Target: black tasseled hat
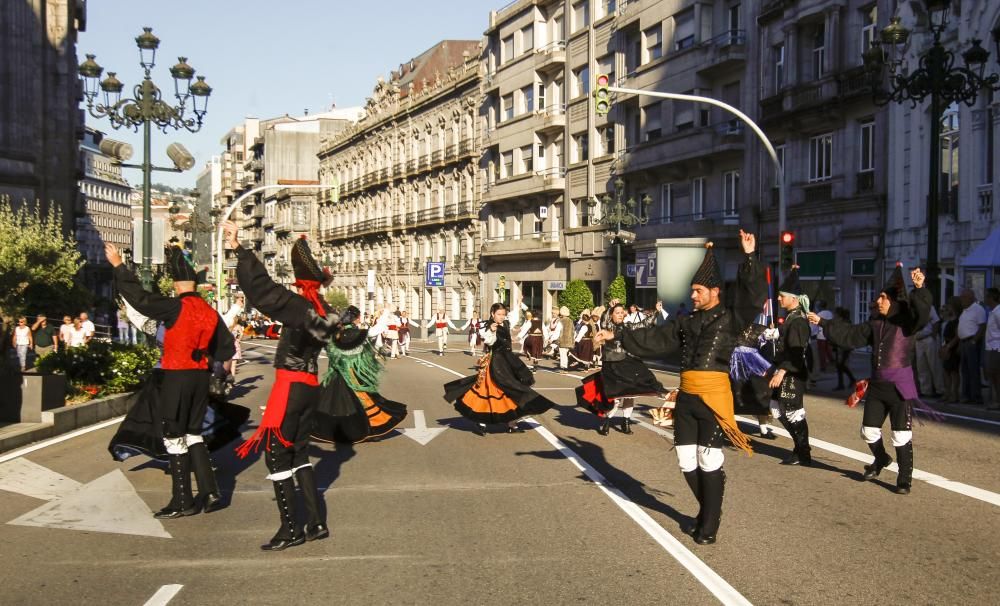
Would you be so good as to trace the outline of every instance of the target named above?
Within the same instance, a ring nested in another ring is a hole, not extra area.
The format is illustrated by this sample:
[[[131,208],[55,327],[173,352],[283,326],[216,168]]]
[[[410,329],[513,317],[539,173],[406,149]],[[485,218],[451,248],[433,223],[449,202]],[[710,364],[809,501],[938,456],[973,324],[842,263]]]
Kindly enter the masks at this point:
[[[312,255],[305,234],[294,242],[291,252],[291,261],[294,277],[298,280],[307,280],[318,281],[324,285],[328,284],[331,279],[330,274],[322,270]]]
[[[198,279],[197,273],[186,253],[179,245],[172,245],[165,248],[165,261],[168,273],[172,280],[176,282],[190,281],[197,283]]]
[[[804,294],[799,279],[799,265],[793,265],[791,270],[786,275],[784,279],[778,288],[778,292],[786,293],[798,296]]]
[[[708,241],[705,245],[706,251],[704,258],[700,266],[691,281],[692,285],[698,284],[707,288],[721,288],[723,284],[720,270],[713,251],[713,243]]]
[[[897,300],[905,297],[906,293],[906,288],[902,272],[902,263],[897,261],[895,268],[890,274],[885,285],[882,290],[890,299]]]

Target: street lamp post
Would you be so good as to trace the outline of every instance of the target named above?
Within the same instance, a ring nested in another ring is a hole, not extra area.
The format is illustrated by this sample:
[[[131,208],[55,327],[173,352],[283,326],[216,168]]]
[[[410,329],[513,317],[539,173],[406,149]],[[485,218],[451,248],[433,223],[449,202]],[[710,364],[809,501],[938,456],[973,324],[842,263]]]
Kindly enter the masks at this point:
[[[143,129],[143,163],[138,165],[121,164],[125,167],[142,169],[144,181],[143,189],[142,256],[140,276],[144,289],[152,291],[152,244],[151,171],[181,172],[193,166],[193,158],[176,143],[167,151],[176,164],[174,168],[152,166],[150,158],[151,129],[153,125],[165,133],[170,129],[184,129],[192,133],[200,130],[207,110],[207,102],[212,90],[202,75],[194,82],[195,69],[188,64],[185,57],[179,57],[178,63],[169,69],[174,80],[177,105],[171,105],[161,99],[161,91],[151,80],[151,71],[155,65],[155,55],[160,41],[152,32],[152,28],[147,27],[135,40],[140,52],[140,64],[144,71],[144,80],[133,88],[133,98],[120,99],[124,84],[116,78],[116,72],[109,72],[107,78],[98,81],[104,70],[95,60],[95,55],[88,54],[79,69],[89,113],[96,118],[108,118],[113,128]],[[104,94],[103,102],[97,100],[99,88]],[[193,115],[188,114],[188,101]]]
[[[964,65],[956,65],[956,55],[941,44],[941,37],[947,26],[951,0],[925,0],[932,39],[931,47],[919,55],[919,66],[910,70],[905,64],[905,56],[909,48],[910,30],[903,26],[899,17],[893,17],[888,26],[883,29],[864,58],[871,85],[875,104],[881,106],[891,103],[910,103],[913,107],[929,98],[930,104],[929,188],[927,199],[927,217],[928,229],[926,269],[928,286],[936,299],[940,296],[940,271],[938,258],[940,197],[940,136],[942,115],[952,103],[962,102],[972,107],[976,102],[982,89],[1000,90],[1000,74],[994,73],[984,77],[984,69],[990,53],[982,47],[979,39],[972,39],[970,47],[961,55]],[[1000,62],[1000,26],[991,31]]]
[[[624,200],[624,181],[619,177],[614,181],[615,191],[614,200],[606,193],[601,200],[602,209],[600,221],[604,224],[614,228],[614,232],[607,232],[606,236],[616,245],[616,276],[621,275],[621,251],[622,245],[634,241],[636,234],[621,228],[647,224],[649,220],[648,207],[652,201],[650,195],[644,195],[640,202],[639,214],[635,214],[636,201],[631,198]],[[592,207],[597,204],[592,202]]]

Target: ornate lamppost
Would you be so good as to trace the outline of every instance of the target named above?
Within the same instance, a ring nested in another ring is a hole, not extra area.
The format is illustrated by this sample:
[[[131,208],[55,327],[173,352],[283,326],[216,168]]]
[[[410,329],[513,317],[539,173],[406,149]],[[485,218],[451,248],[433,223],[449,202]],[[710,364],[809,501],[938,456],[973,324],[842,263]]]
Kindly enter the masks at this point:
[[[179,57],[178,63],[169,69],[174,80],[177,105],[172,105],[162,100],[161,90],[151,80],[151,71],[155,65],[155,55],[160,41],[152,32],[152,28],[147,27],[135,40],[140,52],[140,64],[144,71],[144,80],[133,88],[133,98],[120,99],[124,84],[116,78],[116,72],[109,72],[105,79],[98,81],[104,70],[95,60],[95,55],[89,54],[77,70],[82,80],[88,112],[96,118],[108,118],[113,128],[143,129],[144,153],[142,164],[121,166],[142,169],[144,178],[143,191],[142,260],[140,275],[145,290],[152,290],[152,245],[151,174],[153,170],[172,172],[180,172],[193,167],[194,159],[179,144],[172,144],[168,149],[168,154],[175,163],[175,168],[153,166],[150,159],[151,127],[154,125],[165,133],[170,129],[196,132],[200,130],[212,89],[201,75],[192,83],[196,71],[187,62],[185,57]],[[97,99],[99,89],[104,92],[103,102]]]
[[[910,30],[903,26],[899,17],[893,17],[889,25],[882,30],[865,57],[865,63],[871,83],[875,105],[883,106],[891,103],[910,103],[913,107],[929,98],[930,102],[930,135],[929,184],[927,211],[928,232],[926,269],[928,285],[936,299],[940,294],[940,274],[938,254],[938,236],[940,204],[940,137],[943,114],[952,103],[963,103],[973,107],[981,90],[1000,90],[1000,74],[983,75],[990,53],[981,46],[981,40],[972,39],[969,48],[961,54],[963,65],[956,65],[956,55],[941,43],[942,34],[947,28],[951,0],[923,0],[929,19],[928,27],[932,37],[932,45],[918,56],[918,66],[906,66],[905,56],[909,48]],[[1000,62],[1000,25],[991,31]]]
[[[624,180],[619,177],[614,181],[615,191],[614,200],[606,193],[601,199],[601,215],[598,221],[614,230],[605,232],[605,236],[616,246],[616,276],[621,274],[621,251],[623,245],[633,242],[636,238],[635,233],[624,229],[638,225],[644,225],[649,222],[648,208],[652,201],[650,195],[644,195],[640,202],[640,206],[636,215],[635,211],[637,204],[633,198],[624,201]],[[593,200],[589,203],[592,207],[598,204]]]

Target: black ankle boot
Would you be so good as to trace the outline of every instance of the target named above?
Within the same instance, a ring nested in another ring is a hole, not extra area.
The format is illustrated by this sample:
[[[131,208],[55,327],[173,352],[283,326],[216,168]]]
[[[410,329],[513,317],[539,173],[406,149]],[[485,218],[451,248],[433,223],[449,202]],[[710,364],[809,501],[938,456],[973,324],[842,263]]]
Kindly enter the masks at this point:
[[[703,500],[701,521],[698,531],[694,536],[695,542],[701,545],[715,544],[717,532],[721,522],[722,508],[724,493],[725,475],[722,469],[709,472],[698,470],[700,484]]]
[[[864,474],[863,476],[865,480],[871,480],[877,477],[883,469],[891,463],[892,459],[887,453],[881,440],[873,443],[869,443],[869,447],[875,459],[873,463],[864,467]]]
[[[189,453],[198,489],[198,498],[201,502],[203,513],[210,513],[223,507],[223,501],[215,477],[207,447],[204,443],[197,443],[189,446]]]
[[[169,456],[169,470],[172,482],[172,497],[169,504],[154,514],[156,519],[171,519],[194,515],[200,512],[198,505],[193,497],[190,480],[191,472],[191,460],[188,453]]]
[[[603,421],[601,425],[598,429],[597,432],[601,435],[607,436],[609,433],[611,419],[606,416]]]
[[[281,525],[278,531],[270,541],[259,548],[265,551],[279,551],[295,546],[302,545],[305,541],[305,536],[301,529],[297,527],[295,516],[295,494],[294,481],[289,478],[273,482],[275,494]]]
[[[897,479],[896,492],[899,494],[909,494],[911,490],[913,465],[913,447],[911,441],[904,445],[896,448],[897,460],[899,469]]]
[[[330,533],[321,510],[321,496],[317,486],[313,466],[299,468],[295,473],[296,479],[302,495],[307,515],[307,523],[305,529],[305,541],[312,541],[327,538]]]
[[[794,444],[793,453],[781,462],[785,465],[796,465],[811,466],[812,462],[811,457],[811,450],[808,439],[808,426],[805,420],[794,423],[788,422],[784,423],[792,438]]]
[[[623,417],[621,430],[623,434],[631,434],[633,433],[630,426],[631,425],[631,421],[628,417],[624,418]]]

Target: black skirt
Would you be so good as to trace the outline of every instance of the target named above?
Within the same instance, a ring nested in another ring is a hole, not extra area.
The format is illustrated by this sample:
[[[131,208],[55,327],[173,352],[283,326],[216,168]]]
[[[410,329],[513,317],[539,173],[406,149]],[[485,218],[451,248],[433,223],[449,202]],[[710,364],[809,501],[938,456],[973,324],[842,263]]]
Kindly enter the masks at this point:
[[[553,402],[530,389],[534,382],[534,376],[524,363],[511,352],[505,349],[499,349],[484,357],[480,362],[479,370],[476,374],[444,384],[446,401],[453,402],[457,411],[468,419],[482,423],[504,423],[526,416],[543,413],[554,406]]]
[[[584,378],[581,385],[576,388],[577,401],[579,405],[599,415],[612,409],[616,398],[663,394],[666,390],[653,374],[640,360],[630,358],[620,361],[604,361],[601,370]]]
[[[769,401],[773,390],[768,386],[769,376],[753,376],[747,381],[731,381],[734,395],[734,409],[736,414],[753,415],[767,415],[770,411]]]
[[[334,374],[329,382],[323,386],[315,413],[312,434],[313,439],[324,442],[355,443],[373,439],[386,435],[395,429],[407,416],[407,408],[404,404],[386,399],[376,392],[355,392],[346,382],[340,374]]]
[[[168,458],[163,441],[161,410],[161,384],[163,380],[163,370],[155,369],[140,389],[129,398],[129,411],[109,443],[108,449],[114,460],[120,461],[139,454],[165,462]],[[209,450],[214,451],[228,444],[241,435],[240,429],[250,417],[249,408],[211,397],[199,431]]]

